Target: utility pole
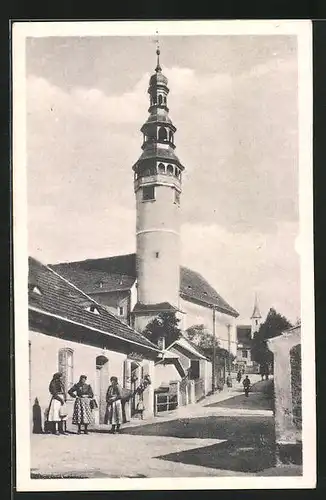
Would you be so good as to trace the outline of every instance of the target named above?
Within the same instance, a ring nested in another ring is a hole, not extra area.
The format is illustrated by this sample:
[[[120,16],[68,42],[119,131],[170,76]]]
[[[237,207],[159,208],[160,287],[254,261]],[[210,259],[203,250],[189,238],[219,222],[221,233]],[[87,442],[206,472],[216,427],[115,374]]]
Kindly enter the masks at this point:
[[[212,369],[212,391],[214,394],[216,389],[215,385],[215,381],[216,375],[215,377],[216,371],[216,329],[215,322],[216,324],[215,317],[215,307],[213,307],[213,350]]]
[[[228,371],[229,375],[231,371],[231,342],[230,331],[231,325],[229,324],[227,325],[228,331]]]

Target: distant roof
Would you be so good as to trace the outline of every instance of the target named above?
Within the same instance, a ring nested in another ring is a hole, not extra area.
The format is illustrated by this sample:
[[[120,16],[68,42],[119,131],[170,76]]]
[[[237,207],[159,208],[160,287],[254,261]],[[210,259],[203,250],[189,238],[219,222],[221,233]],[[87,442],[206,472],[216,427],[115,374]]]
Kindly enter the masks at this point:
[[[119,290],[127,288],[118,288],[125,286],[131,288],[136,279],[136,254],[128,254],[126,255],[72,262],[49,265],[53,269],[80,288],[90,293]],[[239,315],[237,311],[226,302],[206,280],[202,275],[186,267],[180,266],[180,296],[186,300],[194,302],[207,307],[214,307],[219,311],[235,317]],[[122,284],[118,286],[120,275]],[[102,289],[99,284],[102,279]]]
[[[29,307],[40,311],[46,313],[55,315],[67,320],[75,322],[83,326],[100,331],[124,340],[158,351],[159,349],[142,335],[130,327],[108,311],[108,310],[75,286],[49,267],[42,264],[34,258],[29,257],[29,276],[28,280],[29,290]]]
[[[176,312],[177,310],[174,306],[167,302],[163,302],[163,303],[152,304],[144,305],[146,304],[137,303],[134,308],[132,312]]]
[[[206,354],[204,354],[200,348],[196,345],[188,340],[185,336],[181,336],[179,339],[174,342],[167,348],[168,350],[172,348],[179,350],[182,352],[185,351],[193,357],[194,356],[199,359],[204,359],[208,360],[209,359]]]

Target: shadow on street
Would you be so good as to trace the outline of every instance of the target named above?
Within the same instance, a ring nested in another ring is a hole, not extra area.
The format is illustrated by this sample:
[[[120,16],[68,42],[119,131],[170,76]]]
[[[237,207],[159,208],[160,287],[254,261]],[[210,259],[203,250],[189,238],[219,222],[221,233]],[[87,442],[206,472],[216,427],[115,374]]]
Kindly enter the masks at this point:
[[[155,458],[212,468],[248,472],[257,472],[275,465],[274,421],[272,417],[242,416],[231,417],[210,416],[190,419],[179,419],[171,421],[141,426],[124,430],[125,434],[131,435],[154,436],[161,436],[181,438],[217,439],[226,441],[222,443],[175,453],[157,456]]]
[[[223,401],[218,402],[205,405],[205,407],[211,407],[231,409],[245,409],[255,410],[253,409],[262,410],[273,410],[273,399],[271,395],[272,391],[272,387],[273,381],[271,380],[258,382],[253,385],[248,397],[245,396],[242,388],[242,384],[236,384],[239,385],[239,392],[240,394]]]

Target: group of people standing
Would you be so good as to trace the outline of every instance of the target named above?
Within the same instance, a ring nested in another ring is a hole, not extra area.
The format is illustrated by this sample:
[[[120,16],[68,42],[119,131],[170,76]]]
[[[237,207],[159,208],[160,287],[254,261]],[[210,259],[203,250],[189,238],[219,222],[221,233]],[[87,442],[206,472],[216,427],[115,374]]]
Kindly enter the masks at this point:
[[[87,375],[81,375],[78,382],[71,387],[68,391],[68,395],[75,399],[73,412],[72,423],[77,426],[77,433],[81,434],[83,429],[84,434],[88,434],[88,426],[94,422],[93,410],[97,408],[97,405],[91,385],[87,383]],[[58,372],[54,374],[49,386],[49,390],[51,397],[47,415],[47,424],[52,424],[52,432],[57,435],[62,434],[67,434],[67,423],[68,413],[66,405],[67,397],[63,381],[62,373]],[[111,376],[110,383],[106,394],[107,410],[107,423],[111,425],[110,433],[114,433],[119,432],[123,420],[122,403],[122,391],[116,376]]]

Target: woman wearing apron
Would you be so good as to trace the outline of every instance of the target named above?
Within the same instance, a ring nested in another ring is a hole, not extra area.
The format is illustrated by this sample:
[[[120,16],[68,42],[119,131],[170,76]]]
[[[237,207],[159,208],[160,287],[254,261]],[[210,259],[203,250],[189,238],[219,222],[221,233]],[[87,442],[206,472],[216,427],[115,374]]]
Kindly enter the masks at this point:
[[[52,379],[49,385],[49,391],[52,397],[51,398],[48,410],[47,421],[53,423],[53,433],[57,435],[60,434],[67,434],[66,425],[67,415],[62,415],[62,408],[65,404],[66,400],[66,395],[64,385],[62,379],[62,373],[58,372],[54,374]]]

